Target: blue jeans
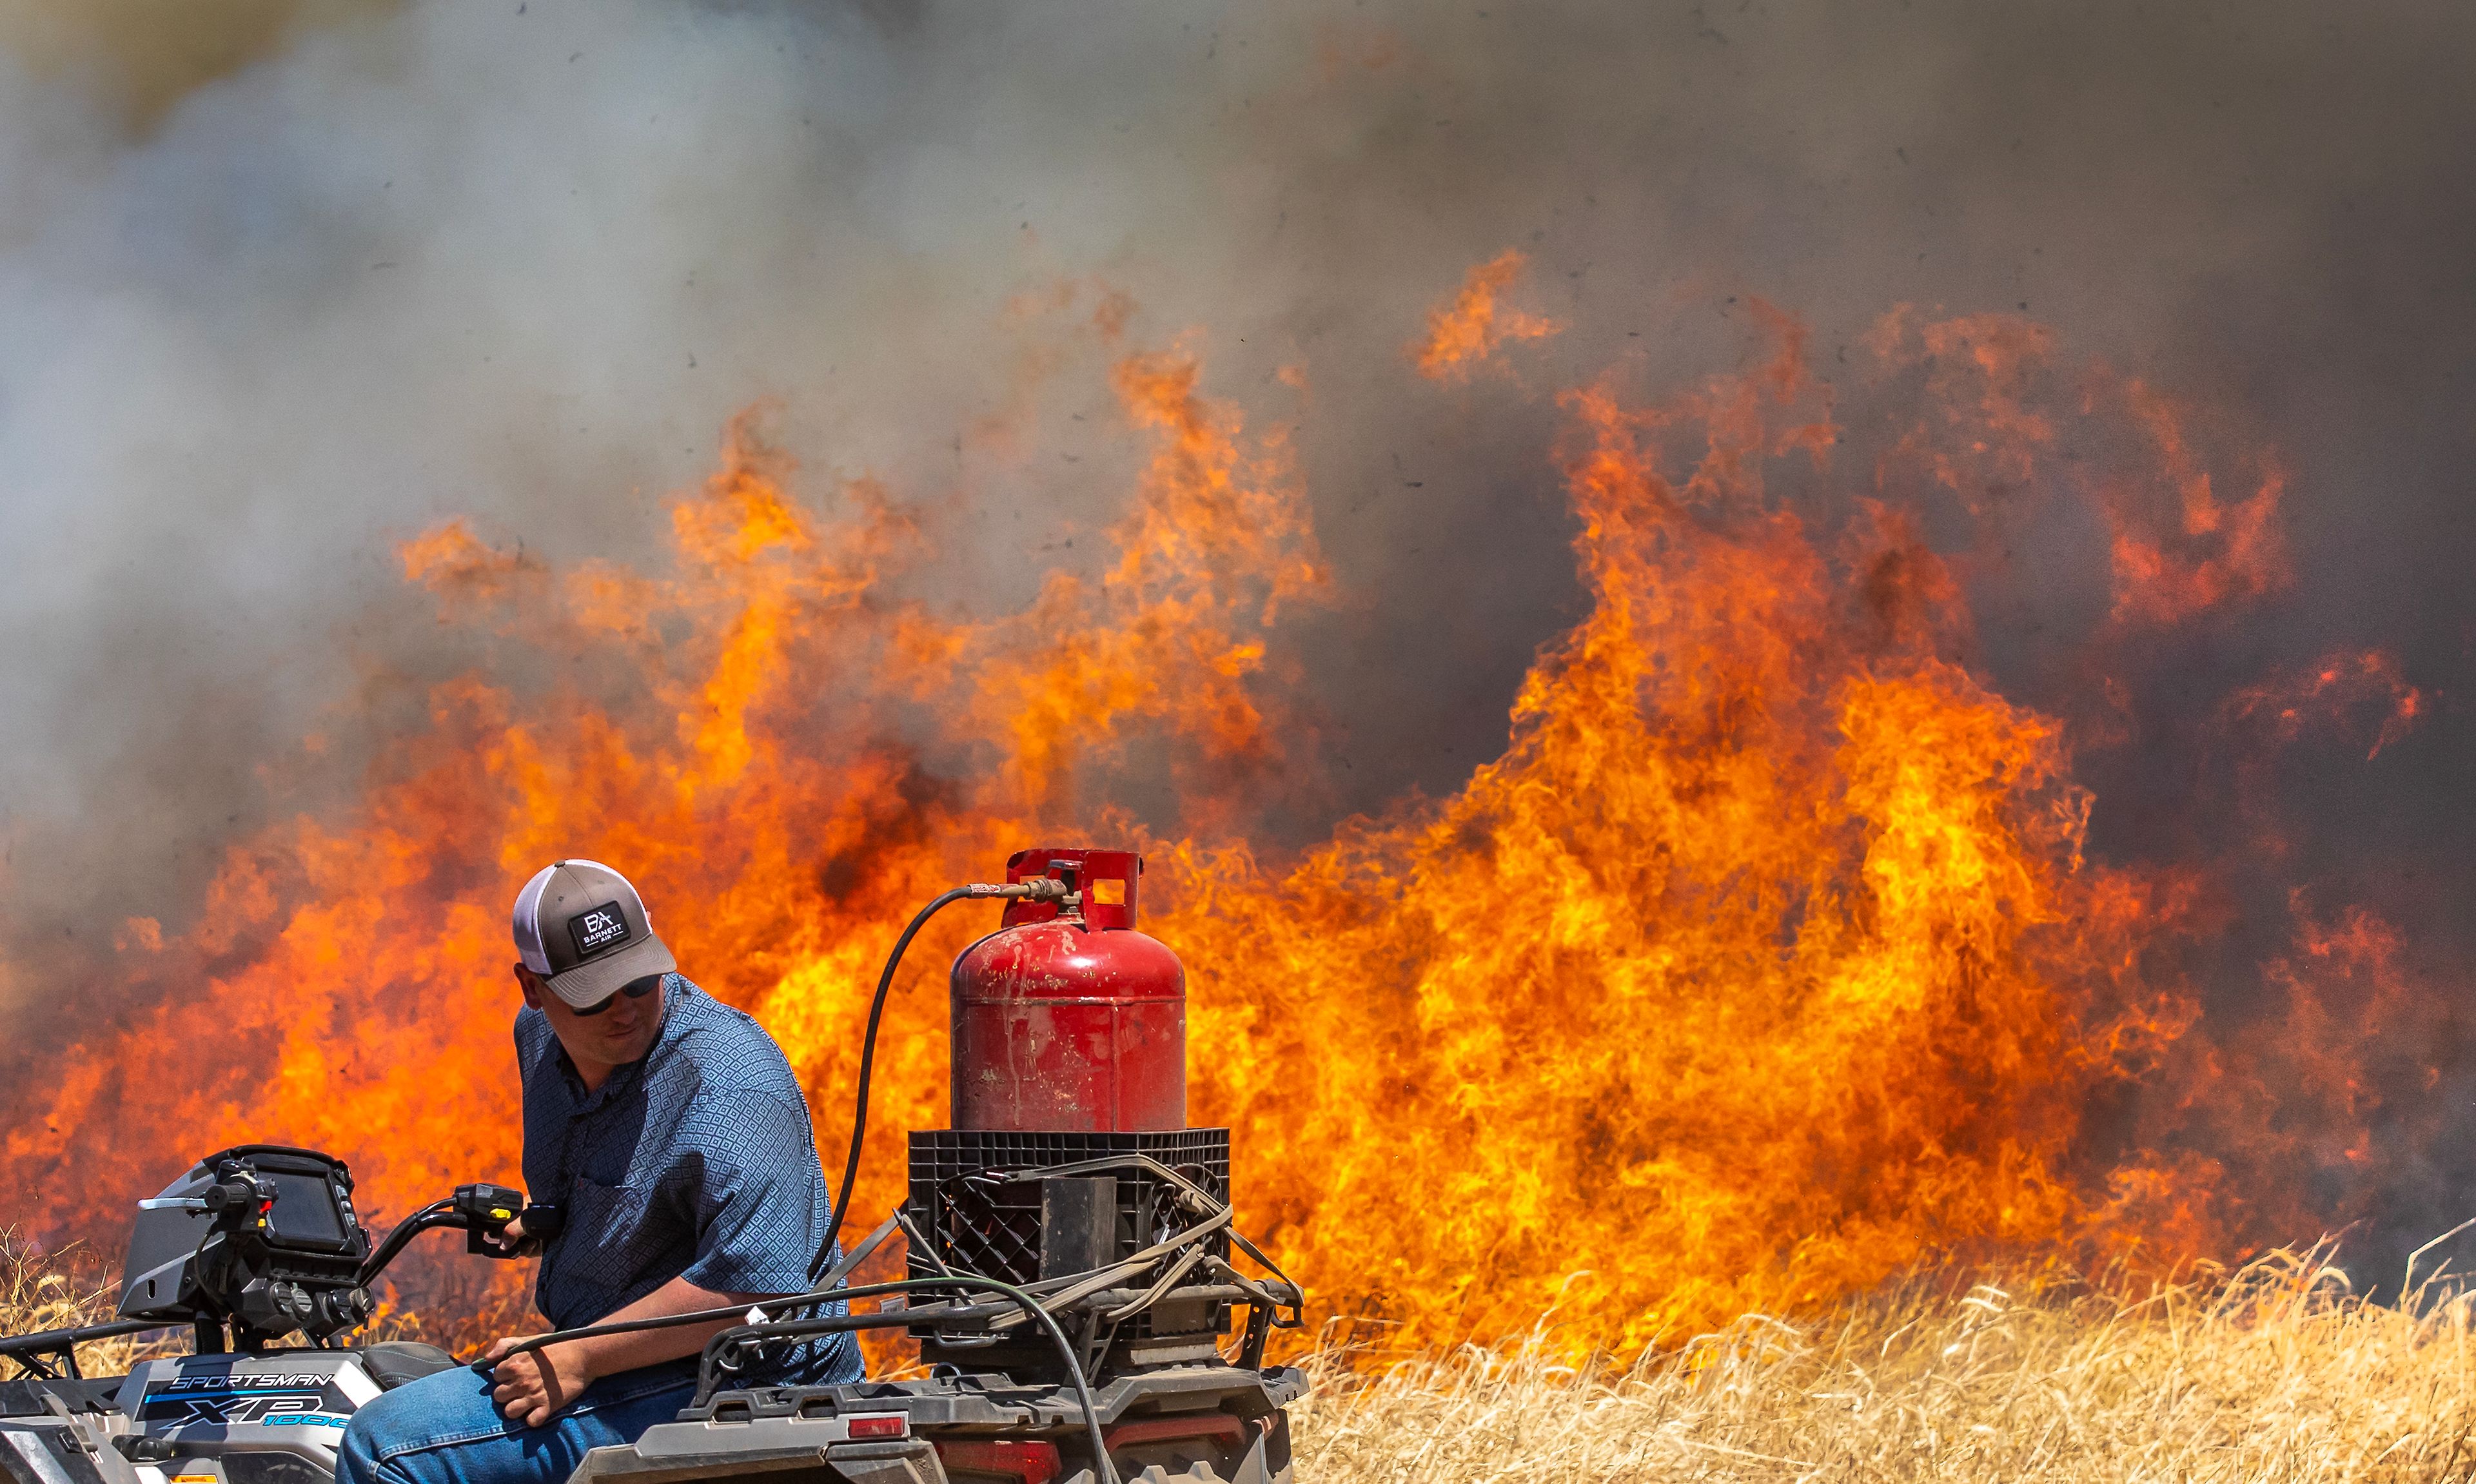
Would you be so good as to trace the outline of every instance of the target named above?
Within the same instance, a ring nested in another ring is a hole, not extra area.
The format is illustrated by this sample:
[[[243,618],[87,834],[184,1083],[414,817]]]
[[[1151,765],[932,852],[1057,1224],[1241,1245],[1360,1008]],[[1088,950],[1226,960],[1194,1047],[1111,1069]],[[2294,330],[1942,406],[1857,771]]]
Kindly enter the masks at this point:
[[[696,1390],[693,1359],[619,1373],[594,1382],[570,1405],[534,1428],[502,1416],[490,1394],[493,1382],[467,1366],[430,1375],[381,1395],[355,1414],[340,1443],[337,1484],[562,1484],[593,1447],[632,1444],[649,1426],[672,1420]]]

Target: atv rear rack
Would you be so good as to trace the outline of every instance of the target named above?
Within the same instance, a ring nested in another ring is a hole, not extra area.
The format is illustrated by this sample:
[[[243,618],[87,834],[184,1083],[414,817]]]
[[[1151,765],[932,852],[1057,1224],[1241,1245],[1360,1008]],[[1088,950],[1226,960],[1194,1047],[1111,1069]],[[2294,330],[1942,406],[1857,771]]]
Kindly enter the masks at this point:
[[[1100,1484],[1117,1484],[1107,1433],[1112,1419],[1140,1399],[1149,1408],[1188,1388],[1225,1398],[1252,1397],[1263,1412],[1240,1403],[1247,1416],[1279,1416],[1279,1406],[1304,1388],[1301,1372],[1261,1366],[1270,1328],[1300,1326],[1300,1292],[1257,1246],[1233,1228],[1231,1206],[1169,1166],[1136,1152],[1036,1169],[985,1172],[985,1178],[1001,1182],[1075,1176],[1133,1166],[1164,1183],[1190,1221],[1185,1228],[1113,1264],[1020,1285],[975,1274],[953,1273],[850,1287],[835,1286],[908,1223],[900,1209],[822,1276],[814,1290],[780,1301],[774,1314],[723,1307],[532,1336],[509,1354],[585,1337],[702,1323],[756,1312],[757,1320],[722,1329],[708,1340],[700,1357],[698,1388],[681,1425],[839,1416],[847,1405],[910,1412],[915,1400],[931,1412],[981,1405],[1003,1409],[969,1425],[1079,1431]],[[753,1388],[733,1383],[755,1370],[772,1348],[821,1335],[897,1326],[930,1332],[949,1352],[1042,1335],[1062,1363],[1059,1382],[1014,1380],[1003,1374],[970,1376],[945,1365],[928,1381],[821,1388]],[[1244,1305],[1250,1314],[1234,1364],[1198,1338],[1212,1362],[1142,1369],[1093,1383],[1117,1326],[1132,1316],[1166,1302]],[[642,1445],[609,1460],[603,1472],[649,1484],[694,1473],[701,1465],[654,1465]],[[1250,1279],[1205,1244],[1224,1236],[1272,1275]],[[854,1313],[849,1301],[900,1299],[905,1306]],[[917,1475],[915,1465],[887,1455],[886,1477]],[[914,1294],[954,1295],[925,1306],[908,1304]],[[1273,1447],[1269,1422],[1253,1447]]]
[[[90,1325],[34,1332],[0,1339],[0,1356],[17,1364],[22,1376],[45,1379],[82,1379],[74,1347],[89,1342],[186,1325],[179,1323],[139,1319],[109,1322]]]

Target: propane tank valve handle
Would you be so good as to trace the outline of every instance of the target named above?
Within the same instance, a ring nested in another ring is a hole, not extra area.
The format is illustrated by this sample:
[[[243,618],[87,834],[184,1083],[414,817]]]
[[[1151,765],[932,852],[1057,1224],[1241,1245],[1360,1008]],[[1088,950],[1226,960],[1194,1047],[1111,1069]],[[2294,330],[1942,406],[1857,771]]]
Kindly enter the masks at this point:
[[[964,890],[974,897],[1037,901],[1066,901],[1072,893],[1068,883],[1060,879],[1043,877],[1013,883],[973,883]]]

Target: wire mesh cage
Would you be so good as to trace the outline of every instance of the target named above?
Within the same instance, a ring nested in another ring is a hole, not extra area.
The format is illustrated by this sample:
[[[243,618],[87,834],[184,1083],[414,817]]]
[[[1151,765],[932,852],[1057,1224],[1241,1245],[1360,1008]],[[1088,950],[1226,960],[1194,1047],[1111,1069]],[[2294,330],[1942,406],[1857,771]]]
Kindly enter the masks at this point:
[[[910,1133],[908,1220],[934,1251],[910,1253],[911,1275],[933,1276],[939,1268],[1022,1285],[1054,1274],[1057,1263],[1044,1263],[1042,1181],[1001,1179],[1007,1173],[1070,1166],[1118,1155],[1145,1155],[1170,1168],[1222,1202],[1229,1199],[1229,1135],[1226,1127],[1139,1132],[1048,1132],[929,1130]],[[1177,1233],[1198,1219],[1177,1205],[1173,1188],[1156,1174],[1132,1164],[1098,1173],[1114,1178],[1115,1234],[1104,1244],[1103,1261],[1117,1261]],[[1226,1327],[1226,1306],[1213,1306],[1177,1329]],[[1226,1230],[1202,1240],[1207,1249],[1226,1260],[1229,1243]],[[1160,1316],[1173,1322],[1182,1308]]]

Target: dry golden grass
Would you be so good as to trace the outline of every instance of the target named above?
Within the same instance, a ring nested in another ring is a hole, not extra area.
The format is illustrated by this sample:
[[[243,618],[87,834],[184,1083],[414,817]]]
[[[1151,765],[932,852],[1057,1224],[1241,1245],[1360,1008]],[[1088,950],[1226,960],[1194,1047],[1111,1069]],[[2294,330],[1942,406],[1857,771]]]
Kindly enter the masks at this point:
[[[100,1323],[112,1317],[113,1284],[89,1265],[79,1262],[80,1252],[39,1253],[19,1242],[12,1232],[0,1230],[0,1333],[12,1334]]]
[[[2430,1293],[2416,1315],[2362,1301],[2321,1251],[2277,1254],[2230,1276],[2152,1288],[2135,1300],[2052,1280],[1952,1289],[1920,1280],[1857,1304],[1826,1322],[1787,1323],[1757,1317],[1626,1370],[1575,1368],[1556,1362],[1544,1339],[1359,1374],[1328,1363],[1294,1421],[1301,1484],[1486,1479],[2008,1480],[2434,1480],[2476,1477],[2476,1364],[2468,1303]]]
[[[0,1336],[106,1323],[113,1319],[118,1285],[113,1274],[82,1247],[42,1253],[20,1240],[13,1231],[0,1228]],[[79,1347],[79,1361],[88,1374],[123,1373],[137,1354],[153,1351],[144,1345],[150,1336],[108,1340]],[[14,1366],[0,1366],[0,1372],[15,1374]]]

